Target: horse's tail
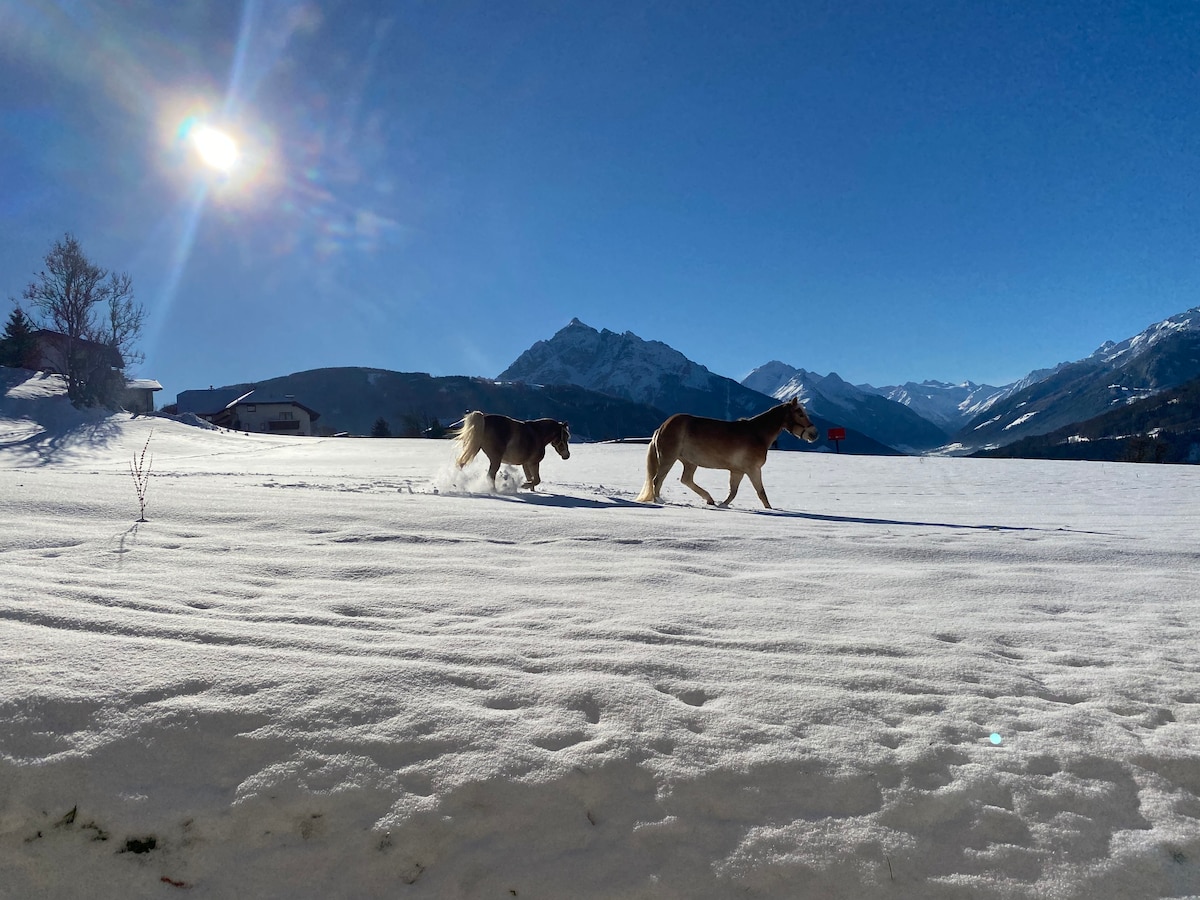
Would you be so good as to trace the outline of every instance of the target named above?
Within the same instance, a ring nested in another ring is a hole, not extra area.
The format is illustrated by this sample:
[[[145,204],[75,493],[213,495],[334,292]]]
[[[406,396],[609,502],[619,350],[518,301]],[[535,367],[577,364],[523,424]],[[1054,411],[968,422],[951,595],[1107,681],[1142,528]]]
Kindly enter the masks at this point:
[[[661,426],[654,434],[649,445],[646,458],[646,464],[647,476],[645,484],[641,492],[635,497],[635,502],[650,503],[656,500],[655,485],[661,462],[658,446],[659,437],[662,430]]]
[[[462,467],[469,463],[477,454],[482,447],[484,428],[484,414],[479,411],[472,411],[465,416],[463,426],[459,431],[456,439],[461,450],[456,461],[458,467]]]

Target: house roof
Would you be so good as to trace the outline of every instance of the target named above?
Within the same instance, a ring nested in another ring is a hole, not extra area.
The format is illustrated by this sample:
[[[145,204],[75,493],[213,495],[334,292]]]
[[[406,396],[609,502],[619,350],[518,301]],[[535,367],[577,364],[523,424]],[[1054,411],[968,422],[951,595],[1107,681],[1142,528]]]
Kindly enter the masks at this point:
[[[280,405],[295,406],[307,412],[312,420],[319,418],[319,413],[292,397],[278,397],[260,393],[252,389],[248,391],[243,388],[224,388],[220,389],[198,390],[185,391],[177,395],[177,406],[178,414],[194,413],[203,416],[212,416],[222,412],[229,411],[240,405]]]
[[[247,405],[270,405],[293,406],[304,410],[314,422],[320,414],[306,405],[298,401],[293,397],[272,397],[268,395],[262,395],[255,391],[251,391],[229,403],[226,409],[232,409],[238,406]]]
[[[126,381],[126,388],[133,390],[144,390],[157,391],[163,389],[161,384],[155,380],[151,379],[132,379]]]

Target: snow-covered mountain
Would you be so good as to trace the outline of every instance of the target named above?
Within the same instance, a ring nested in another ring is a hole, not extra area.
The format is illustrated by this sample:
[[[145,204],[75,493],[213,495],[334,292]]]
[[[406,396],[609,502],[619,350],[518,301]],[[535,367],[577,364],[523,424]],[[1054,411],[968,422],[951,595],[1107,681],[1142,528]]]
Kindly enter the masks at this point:
[[[993,404],[1017,389],[1015,384],[999,387],[967,381],[955,384],[932,380],[927,380],[920,383],[910,382],[900,385],[877,387],[867,384],[858,385],[859,389],[867,393],[876,394],[903,405],[952,434]]]
[[[598,331],[575,318],[550,339],[536,342],[496,378],[500,380],[548,385],[571,384],[652,406],[668,414],[678,412],[727,419],[756,415],[774,404],[773,396],[745,386],[732,379],[715,374],[662,342],[642,339],[631,332],[617,333],[606,329]],[[851,430],[839,448],[849,453],[894,454],[893,446],[860,432],[853,423],[825,420],[820,413],[809,410],[822,434],[830,424],[847,425]],[[785,435],[780,443],[801,448],[801,443]],[[816,449],[822,445],[804,445],[801,449]]]
[[[975,455],[996,458],[1010,458],[1175,463],[1200,464],[1200,376],[1181,385],[1126,404],[1118,404],[1112,409],[1091,419],[1073,423],[1046,434],[1030,436],[1000,447],[978,451]]]
[[[742,383],[775,396],[799,394],[810,409],[824,416],[842,418],[865,432],[898,447],[929,449],[935,445],[901,438],[855,415],[863,408],[861,395],[874,395],[904,406],[954,437],[946,446],[956,453],[1006,446],[1024,438],[1046,434],[1071,424],[1089,420],[1113,408],[1175,388],[1200,375],[1200,307],[1196,307],[1152,325],[1139,334],[1119,342],[1107,341],[1087,358],[1033,371],[1019,381],[1001,387],[964,382],[956,385],[933,380],[880,387],[864,384],[851,387],[834,374],[824,377],[774,361],[755,370]]]
[[[740,382],[744,386],[769,396],[774,396],[800,372],[804,371],[777,360],[773,360],[756,368]]]
[[[575,384],[650,405],[658,405],[665,391],[685,390],[710,391],[717,376],[664,343],[644,340],[629,331],[619,334],[606,329],[599,331],[574,318],[549,340],[536,342],[499,376],[498,380],[545,384]],[[749,407],[744,399],[728,413],[743,415]],[[748,402],[755,407],[758,402],[755,397]]]
[[[855,448],[842,444],[850,452],[880,452],[885,446],[913,453],[944,446],[960,453],[1004,445],[1095,417],[1116,406],[1179,386],[1200,374],[1200,306],[1164,320],[1121,342],[1106,342],[1086,359],[1032,372],[1017,382],[1006,386],[929,381],[877,388],[868,384],[852,385],[833,373],[824,377],[774,360],[758,368],[739,383],[712,372],[660,341],[647,341],[630,332],[597,331],[575,318],[548,341],[538,341],[498,377],[502,380],[541,384],[572,384],[657,407],[666,412],[684,411],[726,419],[752,415],[764,409],[770,398],[799,396],[820,428],[842,424],[863,444]]]
[[[952,431],[941,427],[908,406],[873,390],[869,391],[848,383],[834,373],[824,376],[774,360],[754,370],[742,381],[743,385],[782,400],[797,395],[809,411],[839,424],[859,430],[881,442],[907,452],[921,452],[945,444]]]
[[[1090,419],[1114,408],[1179,386],[1200,374],[1200,307],[1193,308],[1147,327],[1143,332],[1120,342],[1105,342],[1090,356],[1077,362],[1061,364],[1045,377],[1025,385],[994,402],[956,434],[956,440],[965,450],[1004,446],[1026,437],[1045,434],[1074,423]]]

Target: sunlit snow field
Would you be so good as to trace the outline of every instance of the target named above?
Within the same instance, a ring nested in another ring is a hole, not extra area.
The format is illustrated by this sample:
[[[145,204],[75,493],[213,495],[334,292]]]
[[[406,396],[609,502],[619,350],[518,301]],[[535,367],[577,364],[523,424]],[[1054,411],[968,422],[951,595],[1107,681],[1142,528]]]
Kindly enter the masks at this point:
[[[730,510],[708,508],[671,475],[660,506],[633,504],[644,475],[644,445],[575,445],[569,462],[548,456],[539,493],[486,490],[483,457],[457,474],[449,441],[245,437],[156,418],[75,413],[45,380],[0,373],[0,651],[0,897],[508,898],[1124,898],[1200,896],[1200,540],[1200,471],[1197,467],[772,453],[763,477],[776,512],[764,511],[747,483]],[[153,463],[142,524],[129,465],[145,448]],[[696,480],[720,495],[727,476],[701,470]]]

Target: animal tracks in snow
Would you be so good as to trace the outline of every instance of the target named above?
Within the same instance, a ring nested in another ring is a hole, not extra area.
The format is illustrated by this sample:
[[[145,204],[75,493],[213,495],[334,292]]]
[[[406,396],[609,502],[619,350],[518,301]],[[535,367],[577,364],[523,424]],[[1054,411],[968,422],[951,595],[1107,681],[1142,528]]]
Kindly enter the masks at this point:
[[[664,685],[659,685],[655,688],[662,693],[667,694],[687,705],[693,707],[701,707],[714,697],[701,688],[682,688]]]

